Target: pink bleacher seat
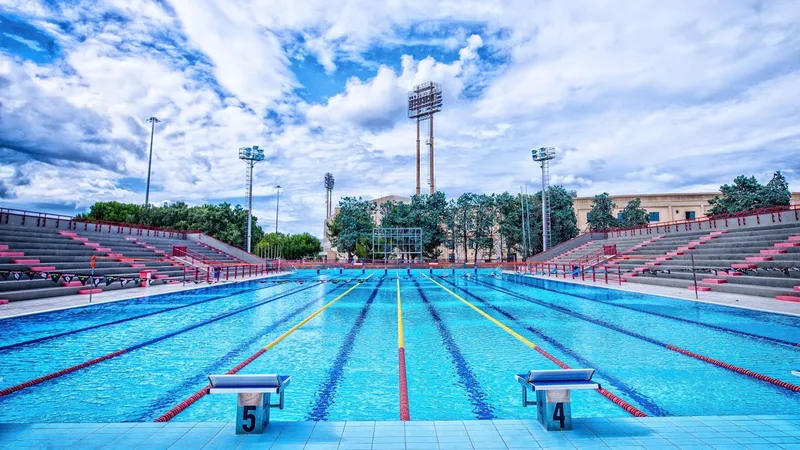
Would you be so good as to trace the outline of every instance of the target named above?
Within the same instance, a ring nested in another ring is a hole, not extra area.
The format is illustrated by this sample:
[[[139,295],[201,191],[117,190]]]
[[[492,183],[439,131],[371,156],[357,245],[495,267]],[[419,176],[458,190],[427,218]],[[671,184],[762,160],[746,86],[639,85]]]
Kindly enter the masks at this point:
[[[59,231],[61,232],[57,233],[63,236],[68,236],[72,237],[77,235],[75,234],[77,233],[73,232]]]
[[[98,294],[103,292],[102,289],[96,288],[94,289],[86,289],[78,290],[77,294],[84,295],[94,294]]]
[[[8,245],[0,245],[0,250],[8,250]]]
[[[107,253],[106,256],[110,257],[115,258],[123,256],[123,254],[119,253]]]
[[[764,255],[768,255],[783,254],[787,253],[787,250],[783,249],[766,249],[764,250],[760,250],[760,254]]]
[[[794,236],[790,236],[788,237],[788,241],[800,241],[800,235],[796,235]]]
[[[657,259],[655,260],[659,261],[667,261],[672,260],[672,257],[668,256],[663,256],[655,258]]]
[[[682,251],[670,251],[672,252],[667,252],[667,255],[670,256],[680,256],[684,255],[684,252]]]
[[[702,282],[712,284],[725,284],[727,281],[723,279],[708,278],[704,278],[703,280],[702,278]]]
[[[31,267],[28,269],[34,272],[45,272],[54,271],[56,267],[52,266],[38,266],[34,267]]]
[[[702,286],[697,286],[695,289],[695,286],[688,286],[688,289],[691,290],[695,290],[699,292],[704,292],[711,291],[711,289],[710,287]]]
[[[737,264],[732,264],[731,267],[735,269],[756,269],[758,265],[754,264],[748,264],[741,263]]]
[[[12,259],[12,263],[17,264],[39,264],[41,260],[37,259]]]
[[[71,239],[75,241],[80,241],[84,242],[88,241],[88,238],[86,237],[81,237],[75,236]]]
[[[24,256],[24,252],[0,252],[0,257],[13,257]]]
[[[749,262],[766,262],[771,261],[774,259],[772,257],[768,256],[753,256],[751,257],[746,257],[745,260]]]
[[[661,263],[657,261],[653,261],[649,262],[646,262],[645,265],[648,266],[657,266],[661,265]]]
[[[800,297],[792,296],[787,296],[781,295],[775,297],[776,300],[794,302],[800,302]]]
[[[94,250],[97,251],[107,252],[111,251],[111,248],[105,247],[95,247]]]
[[[130,237],[125,237],[124,240],[129,241],[136,241],[137,239],[138,238]]]
[[[72,281],[68,282],[61,282],[61,286],[64,287],[73,287],[82,286],[83,284],[79,281]]]
[[[145,264],[141,263],[134,263],[130,264],[130,267],[135,268],[144,268],[145,266]]]
[[[795,286],[792,288],[796,291],[800,291],[800,286]]]
[[[98,243],[90,242],[84,242],[83,244],[84,246],[97,247],[101,244]]]
[[[5,305],[9,303],[9,300],[7,299],[0,299],[0,305]]]
[[[727,233],[726,229],[725,231],[715,231],[710,233],[711,236],[719,236],[723,234]]]
[[[727,272],[720,272],[719,271],[718,276],[742,276],[742,273],[737,271],[729,271]]]
[[[782,242],[774,244],[775,249],[776,248],[787,248],[791,247],[800,246],[800,241],[792,241],[788,242]]]
[[[691,250],[695,249],[695,246],[689,245],[690,246],[686,246],[680,247],[679,246],[678,251],[684,251]]]

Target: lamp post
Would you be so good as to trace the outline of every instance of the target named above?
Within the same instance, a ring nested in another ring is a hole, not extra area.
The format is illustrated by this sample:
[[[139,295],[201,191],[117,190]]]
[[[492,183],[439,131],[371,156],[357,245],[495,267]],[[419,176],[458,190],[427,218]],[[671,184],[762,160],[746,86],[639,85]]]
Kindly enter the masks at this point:
[[[548,193],[549,185],[549,161],[555,158],[555,149],[551,147],[544,147],[531,150],[533,161],[540,163],[542,171],[542,221],[543,231],[542,246],[544,252],[550,247],[551,233],[550,213]]]
[[[277,192],[276,211],[275,234],[279,233],[278,232],[278,227],[279,209],[280,191],[281,187],[280,185],[276,185]]]
[[[149,155],[146,188],[146,192],[145,207],[149,206],[149,195],[151,175],[151,166],[152,162],[153,148],[154,128],[155,124],[161,122],[155,117],[150,117],[147,121],[151,123],[151,135]]]
[[[254,165],[259,162],[264,160],[265,156],[263,150],[256,146],[251,147],[243,147],[239,149],[239,159],[245,161],[247,165],[247,172],[246,177],[248,200],[247,228],[246,245],[246,251],[250,253],[251,249],[252,203],[252,192],[253,170]]]

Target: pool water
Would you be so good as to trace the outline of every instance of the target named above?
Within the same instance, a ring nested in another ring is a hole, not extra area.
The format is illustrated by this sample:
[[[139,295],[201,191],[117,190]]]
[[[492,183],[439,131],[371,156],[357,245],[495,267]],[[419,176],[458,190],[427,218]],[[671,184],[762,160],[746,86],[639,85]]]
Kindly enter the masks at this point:
[[[521,389],[512,375],[534,369],[557,369],[558,365],[472,308],[472,304],[567,366],[596,368],[595,379],[609,391],[648,416],[790,414],[800,411],[800,392],[730,370],[665,347],[669,345],[796,386],[799,382],[789,372],[800,367],[800,318],[517,276],[502,276],[492,271],[411,270],[300,271],[276,281],[219,285],[195,290],[0,320],[0,391],[120,350],[127,352],[0,397],[0,422],[114,422],[155,420],[206,385],[208,374],[225,373],[266,346],[333,299],[339,300],[241,369],[240,373],[278,373],[292,376],[283,411],[272,412],[278,420],[396,420],[400,418],[398,368],[398,285],[401,304],[410,418],[414,420],[441,420],[535,418],[536,409],[521,407]],[[171,419],[177,421],[233,420],[235,395],[206,395]],[[575,417],[630,416],[628,412],[596,391],[572,392],[572,409]]]

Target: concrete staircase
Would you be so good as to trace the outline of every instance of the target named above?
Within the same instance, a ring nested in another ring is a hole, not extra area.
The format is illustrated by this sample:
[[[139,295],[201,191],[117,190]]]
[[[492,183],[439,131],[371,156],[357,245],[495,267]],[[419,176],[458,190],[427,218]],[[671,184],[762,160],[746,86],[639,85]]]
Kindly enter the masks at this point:
[[[124,284],[116,281],[108,285],[103,282],[96,286],[82,283],[77,277],[91,275],[90,259],[96,257],[95,277],[139,277],[149,272],[153,285],[180,281],[184,276],[184,266],[171,259],[172,245],[183,245],[217,260],[234,263],[239,261],[229,256],[225,257],[197,242],[159,237],[128,236],[123,234],[86,231],[71,231],[23,226],[3,225],[0,229],[0,271],[22,271],[35,273],[32,279],[24,273],[18,279],[9,274],[6,280],[0,275],[0,300],[15,301],[65,295],[94,293],[126,287],[137,287],[141,285],[131,282]],[[75,275],[68,282],[61,278],[56,282],[50,277],[52,273]]]

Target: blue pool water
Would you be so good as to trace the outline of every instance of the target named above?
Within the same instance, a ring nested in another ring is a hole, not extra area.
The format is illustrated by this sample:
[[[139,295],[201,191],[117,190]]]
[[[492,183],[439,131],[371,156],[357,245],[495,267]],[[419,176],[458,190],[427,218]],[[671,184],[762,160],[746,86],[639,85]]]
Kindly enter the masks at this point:
[[[124,349],[128,352],[79,370],[0,397],[0,422],[96,422],[153,421],[207,384],[207,374],[227,372],[330,301],[346,293],[340,300],[242,369],[240,373],[278,373],[292,375],[284,410],[273,413],[279,420],[395,420],[399,419],[397,276],[400,282],[411,420],[449,420],[535,417],[535,408],[521,408],[520,389],[512,374],[559,366],[469,307],[464,301],[473,304],[569,366],[597,368],[596,378],[605,388],[648,415],[716,415],[793,414],[800,410],[800,393],[718,367],[663,347],[668,344],[789,383],[799,384],[789,371],[800,367],[800,318],[537,279],[501,279],[488,270],[475,277],[472,271],[436,270],[432,281],[428,271],[344,271],[301,271],[285,278],[286,284],[254,282],[207,287],[197,290],[0,320],[0,390]],[[232,420],[236,397],[208,394],[172,419],[179,421]],[[581,417],[630,415],[596,391],[573,391],[573,415]]]

